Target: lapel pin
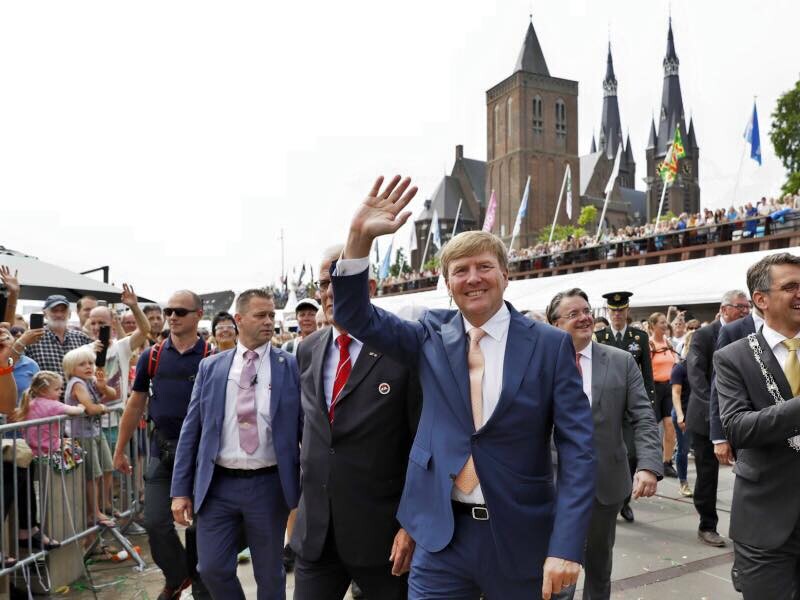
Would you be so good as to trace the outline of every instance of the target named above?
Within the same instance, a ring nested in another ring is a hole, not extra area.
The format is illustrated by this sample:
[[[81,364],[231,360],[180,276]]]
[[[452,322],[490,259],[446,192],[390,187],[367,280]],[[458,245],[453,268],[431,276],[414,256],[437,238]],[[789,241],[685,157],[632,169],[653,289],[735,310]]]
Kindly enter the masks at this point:
[[[378,356],[377,353],[370,351],[369,354],[369,356],[373,357],[377,357]]]
[[[285,359],[283,358],[285,357],[281,356],[277,358],[279,363],[283,363]]]
[[[388,395],[391,389],[391,388],[389,384],[385,382],[379,384],[378,389],[379,393],[383,395]]]

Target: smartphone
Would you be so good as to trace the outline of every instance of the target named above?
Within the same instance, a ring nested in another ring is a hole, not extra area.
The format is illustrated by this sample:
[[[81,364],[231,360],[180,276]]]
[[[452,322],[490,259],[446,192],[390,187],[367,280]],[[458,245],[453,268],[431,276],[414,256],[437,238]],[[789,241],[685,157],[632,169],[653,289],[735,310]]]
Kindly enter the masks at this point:
[[[30,315],[30,329],[38,329],[43,328],[44,324],[44,315],[41,313],[34,313]]]
[[[107,325],[102,325],[99,330],[99,340],[103,345],[103,347],[96,357],[96,367],[104,367],[106,363],[108,346],[110,339],[111,328]]]

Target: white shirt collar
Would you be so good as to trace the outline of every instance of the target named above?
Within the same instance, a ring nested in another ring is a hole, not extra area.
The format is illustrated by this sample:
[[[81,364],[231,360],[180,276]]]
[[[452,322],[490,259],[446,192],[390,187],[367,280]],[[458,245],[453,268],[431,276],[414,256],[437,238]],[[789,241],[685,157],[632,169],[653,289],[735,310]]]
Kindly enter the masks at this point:
[[[578,352],[581,356],[586,358],[591,361],[592,359],[592,350],[593,342],[590,341],[582,350],[578,351]]]
[[[504,301],[499,310],[485,323],[479,328],[496,341],[502,341],[508,331],[508,324],[510,320],[510,312]],[[475,327],[464,317],[462,312],[462,317],[466,334]]]
[[[771,328],[764,322],[761,332],[770,349],[774,350],[781,342],[789,338]],[[796,338],[800,338],[800,330],[794,337]]]
[[[754,311],[751,311],[751,315],[753,319],[756,332],[757,330],[758,332],[762,325],[766,325],[763,317],[758,314]]]
[[[621,330],[617,330],[612,326],[610,326],[610,327],[615,338],[618,333],[622,335],[624,337],[625,334],[628,326],[627,325]]]
[[[332,343],[338,347],[337,342],[338,337],[344,333],[353,341],[360,342],[359,340],[348,333],[346,333],[338,329],[335,325],[331,325],[332,333]]]
[[[265,352],[269,352],[270,343],[269,341],[253,350],[257,353],[259,360],[265,355]],[[237,341],[236,355],[243,356],[245,352],[250,350],[242,344],[241,341]]]

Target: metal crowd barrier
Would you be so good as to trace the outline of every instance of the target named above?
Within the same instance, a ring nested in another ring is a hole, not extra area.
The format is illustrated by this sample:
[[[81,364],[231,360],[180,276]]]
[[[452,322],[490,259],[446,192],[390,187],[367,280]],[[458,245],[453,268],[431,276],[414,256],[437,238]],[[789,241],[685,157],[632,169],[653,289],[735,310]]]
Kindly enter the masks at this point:
[[[101,512],[114,519],[113,526],[101,523],[87,513],[87,474],[91,468],[87,442],[69,434],[86,431],[75,427],[81,424],[88,426],[102,418],[101,432],[113,455],[122,407],[117,407],[102,417],[81,417],[58,416],[13,423],[0,419],[3,467],[0,489],[4,512],[0,525],[0,576],[8,575],[23,579],[29,592],[48,593],[85,575],[92,582],[85,563],[95,549],[110,537],[133,559],[135,571],[142,572],[146,565],[127,536],[145,532],[134,519],[141,512],[142,470],[146,467],[149,454],[146,435],[134,435],[127,450],[134,473],[125,475],[112,470],[95,481],[99,492]],[[48,538],[61,541],[60,547],[50,550],[33,543],[30,531],[35,523]],[[7,557],[16,557],[17,563],[6,566]]]

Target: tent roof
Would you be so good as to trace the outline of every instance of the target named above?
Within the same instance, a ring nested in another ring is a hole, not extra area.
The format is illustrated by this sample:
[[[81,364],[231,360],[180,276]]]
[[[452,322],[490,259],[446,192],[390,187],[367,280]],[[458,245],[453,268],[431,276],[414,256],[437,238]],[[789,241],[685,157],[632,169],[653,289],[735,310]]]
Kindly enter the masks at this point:
[[[21,284],[20,300],[43,300],[53,294],[61,294],[74,302],[86,295],[91,295],[101,300],[105,300],[109,302],[119,302],[122,290],[113,286],[66,269],[11,250],[3,249],[0,253],[0,264],[7,266],[13,271],[18,270]],[[153,302],[150,300],[139,296],[139,302]]]
[[[586,292],[592,305],[598,308],[604,306],[603,293],[623,289],[633,292],[630,304],[635,308],[718,303],[725,291],[737,288],[746,290],[746,272],[748,267],[765,256],[779,251],[772,250],[719,256],[667,263],[614,269],[597,269],[593,271],[540,278],[510,281],[504,297],[518,309],[544,310],[553,296],[558,292],[577,286]],[[432,290],[418,293],[375,298],[376,305],[393,312],[411,307],[448,308],[451,302],[445,291]],[[800,255],[800,246],[780,251]]]

